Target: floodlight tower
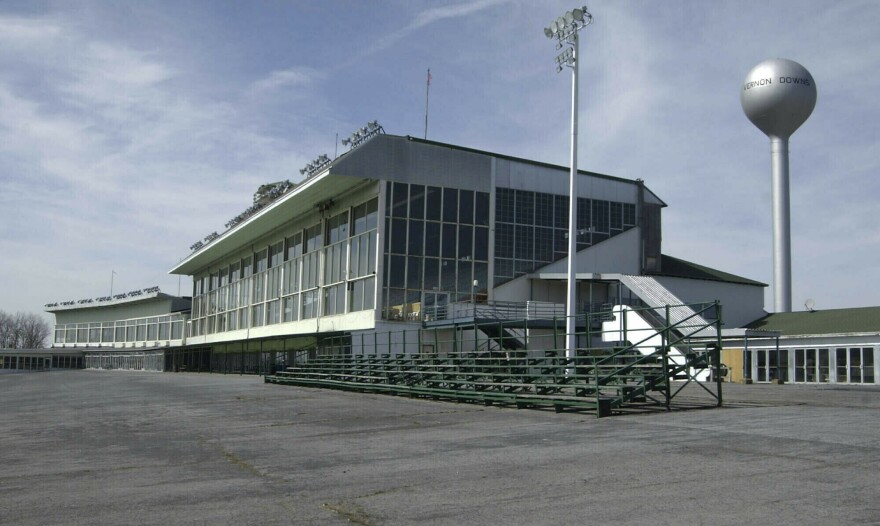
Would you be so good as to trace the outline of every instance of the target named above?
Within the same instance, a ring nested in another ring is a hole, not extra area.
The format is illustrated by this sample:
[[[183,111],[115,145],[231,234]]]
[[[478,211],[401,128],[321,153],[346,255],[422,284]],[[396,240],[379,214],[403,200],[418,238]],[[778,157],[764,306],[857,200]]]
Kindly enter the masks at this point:
[[[763,61],[754,67],[747,75],[741,90],[741,105],[748,119],[771,139],[772,210],[773,226],[773,284],[775,312],[791,312],[791,256],[790,223],[789,158],[789,138],[810,116],[816,104],[817,92],[815,83],[810,73],[799,62],[778,58]]]
[[[577,207],[577,145],[578,107],[578,31],[592,22],[592,16],[587,10],[587,6],[569,11],[553,21],[543,30],[546,37],[556,40],[556,50],[566,48],[555,59],[557,65],[556,70],[558,74],[567,66],[572,69],[571,159],[570,172],[568,254],[566,333],[566,356],[571,359],[575,358],[577,345],[576,332],[576,269]]]

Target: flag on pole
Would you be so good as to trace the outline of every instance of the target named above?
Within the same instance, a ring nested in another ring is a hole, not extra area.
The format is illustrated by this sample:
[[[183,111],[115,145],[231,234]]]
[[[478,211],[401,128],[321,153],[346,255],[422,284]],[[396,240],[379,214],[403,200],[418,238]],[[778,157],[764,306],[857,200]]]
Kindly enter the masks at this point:
[[[427,72],[427,84],[430,85],[432,78],[432,76],[430,72],[430,69],[428,69]]]

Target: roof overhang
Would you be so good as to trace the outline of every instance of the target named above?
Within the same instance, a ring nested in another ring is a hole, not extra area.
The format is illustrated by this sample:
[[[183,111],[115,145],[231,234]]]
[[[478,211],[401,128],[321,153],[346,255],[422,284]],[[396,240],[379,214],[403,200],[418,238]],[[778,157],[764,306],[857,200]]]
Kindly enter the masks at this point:
[[[179,298],[159,291],[155,292],[149,292],[117,299],[115,298],[105,301],[97,301],[91,300],[87,302],[83,303],[76,302],[71,304],[58,304],[44,309],[45,312],[53,313],[57,312],[79,310],[102,308],[110,307],[125,304],[131,304],[156,300],[161,300],[168,299],[173,300]]]
[[[337,196],[364,183],[366,179],[332,173],[331,167],[322,173],[308,179],[247,219],[231,228],[209,243],[193,252],[169,271],[169,274],[192,275],[216,261],[247,246],[254,240],[273,231],[288,222],[293,218],[313,209],[318,203]]]

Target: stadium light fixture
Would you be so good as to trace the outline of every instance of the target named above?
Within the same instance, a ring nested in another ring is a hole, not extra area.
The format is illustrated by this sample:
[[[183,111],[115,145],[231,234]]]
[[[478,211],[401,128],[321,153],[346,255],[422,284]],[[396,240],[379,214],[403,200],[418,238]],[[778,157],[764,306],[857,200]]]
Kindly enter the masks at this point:
[[[349,146],[349,149],[352,150],[379,133],[385,133],[383,127],[375,120],[367,122],[367,125],[360,128],[353,132],[350,137],[346,139],[342,139],[341,143],[345,146]]]

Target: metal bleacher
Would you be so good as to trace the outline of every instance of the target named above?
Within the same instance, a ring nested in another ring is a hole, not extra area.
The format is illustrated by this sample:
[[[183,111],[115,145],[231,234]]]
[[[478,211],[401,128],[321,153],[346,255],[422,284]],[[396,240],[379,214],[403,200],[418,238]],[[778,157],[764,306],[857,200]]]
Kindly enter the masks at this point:
[[[709,384],[695,380],[699,372],[720,369],[720,315],[710,322],[702,316],[710,310],[720,312],[717,303],[691,305],[686,309],[666,308],[659,324],[657,310],[650,307],[655,332],[626,335],[612,342],[602,342],[601,334],[583,334],[588,344],[569,354],[563,349],[537,349],[522,345],[494,346],[454,352],[409,352],[358,354],[319,355],[293,364],[281,371],[265,377],[267,383],[477,403],[507,405],[522,408],[551,408],[557,411],[569,409],[590,411],[599,416],[607,416],[628,408],[653,406],[671,410],[673,400],[685,385],[696,382],[711,395],[712,404],[720,406],[722,401],[720,378]],[[693,334],[707,334],[707,328],[714,331],[715,337],[695,338]],[[659,340],[660,344],[646,352],[645,342]],[[672,319],[669,313],[687,311],[693,313]],[[495,330],[506,331],[504,323],[499,321]]]

